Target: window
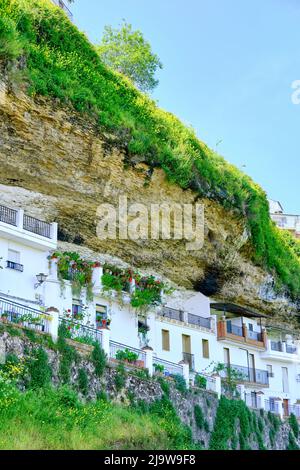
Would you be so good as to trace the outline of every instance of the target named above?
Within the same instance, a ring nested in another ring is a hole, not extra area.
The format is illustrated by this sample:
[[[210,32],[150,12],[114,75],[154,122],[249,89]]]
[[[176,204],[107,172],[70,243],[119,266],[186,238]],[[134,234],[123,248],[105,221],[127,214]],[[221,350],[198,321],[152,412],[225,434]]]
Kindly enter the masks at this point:
[[[253,324],[249,323],[248,326],[249,331],[252,331],[253,333]]]
[[[103,321],[106,321],[107,323],[107,306],[99,305],[97,303],[96,308],[96,326],[98,327],[102,327],[103,325]]]
[[[72,315],[75,320],[82,320],[83,318],[82,306],[80,301],[76,299],[73,299],[72,306]]]
[[[8,255],[7,264],[7,268],[8,268],[23,272],[23,265],[20,264],[20,252],[10,249],[8,249]]]
[[[224,361],[225,365],[230,365],[230,352],[229,348],[224,348]]]
[[[170,351],[170,338],[169,331],[167,330],[162,330],[162,349],[165,351]]]
[[[209,341],[205,339],[202,339],[202,352],[203,358],[209,358]]]
[[[188,335],[184,335],[183,333],[182,338],[182,349],[183,353],[186,353],[191,354],[191,337]]]
[[[272,377],[274,377],[273,368],[273,366],[272,365],[268,365],[266,366],[267,370],[267,373],[269,378]]]
[[[20,264],[20,252],[14,250],[8,249],[8,261],[11,261],[9,262]]]

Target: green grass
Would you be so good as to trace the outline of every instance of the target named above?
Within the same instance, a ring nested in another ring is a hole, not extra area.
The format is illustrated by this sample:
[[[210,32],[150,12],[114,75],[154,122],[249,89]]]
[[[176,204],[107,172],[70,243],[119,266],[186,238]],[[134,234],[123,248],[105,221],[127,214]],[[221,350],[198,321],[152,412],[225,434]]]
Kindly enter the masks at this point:
[[[71,23],[60,9],[54,7],[50,0],[2,0],[0,7],[0,59],[7,67],[21,55],[26,56],[26,65],[23,71],[24,83],[28,93],[33,96],[40,95],[59,99],[62,104],[69,106],[89,117],[102,130],[108,130],[116,135],[122,144],[126,141],[128,162],[132,155],[140,154],[150,166],[163,168],[171,182],[177,183],[183,188],[191,188],[197,191],[200,196],[215,200],[244,220],[251,235],[251,240],[247,252],[255,262],[276,275],[278,287],[286,286],[292,298],[296,298],[300,292],[300,273],[299,248],[292,245],[275,226],[269,216],[269,209],[265,192],[246,175],[211,150],[197,138],[193,130],[184,126],[175,116],[158,108],[150,98],[140,93],[128,80],[106,68],[101,62],[94,47],[80,31]]]
[[[175,417],[166,411],[164,416],[158,415],[155,410],[142,413],[129,407],[121,407],[100,399],[94,403],[83,404],[78,401],[76,393],[72,391],[65,386],[57,390],[51,389],[30,390],[25,393],[21,393],[12,385],[0,383],[0,449],[25,450],[37,449],[48,450],[60,449],[69,450],[85,450],[144,449],[148,450],[190,449],[194,448],[189,435]]]

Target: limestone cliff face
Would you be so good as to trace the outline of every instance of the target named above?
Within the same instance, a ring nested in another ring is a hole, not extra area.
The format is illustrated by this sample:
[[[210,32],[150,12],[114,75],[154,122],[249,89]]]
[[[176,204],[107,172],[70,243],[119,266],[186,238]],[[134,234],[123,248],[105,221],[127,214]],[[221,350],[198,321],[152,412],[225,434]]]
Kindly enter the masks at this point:
[[[231,300],[271,312],[278,304],[278,298],[267,302],[261,294],[267,282],[267,274],[247,261],[248,246],[243,223],[233,213],[227,212],[215,202],[204,199],[199,202],[197,194],[190,190],[184,190],[168,182],[162,170],[156,169],[151,175],[144,164],[131,165],[119,144],[111,135],[100,135],[92,123],[77,114],[61,108],[53,102],[30,99],[18,90],[10,91],[4,79],[0,84],[0,181],[1,187],[0,196],[2,203],[23,207],[34,216],[57,221],[60,227],[59,234],[61,240],[90,248],[98,253],[106,253],[119,257],[138,268],[147,269],[165,276],[180,286],[197,289],[216,298]],[[150,208],[150,204],[166,202],[190,203],[201,202],[205,208],[205,245],[200,251],[187,251],[185,241],[159,240],[132,241],[128,240],[100,240],[96,233],[97,218],[96,213],[98,205],[104,202],[117,205],[119,196],[126,194],[130,203],[144,203]]]

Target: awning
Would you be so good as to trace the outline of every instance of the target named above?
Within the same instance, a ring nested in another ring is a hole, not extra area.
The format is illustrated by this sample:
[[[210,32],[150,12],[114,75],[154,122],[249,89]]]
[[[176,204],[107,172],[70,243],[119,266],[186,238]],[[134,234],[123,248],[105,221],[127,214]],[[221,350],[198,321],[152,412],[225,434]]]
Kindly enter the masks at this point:
[[[251,309],[235,304],[229,303],[211,303],[210,306],[212,309],[225,313],[230,313],[241,316],[249,318],[257,317],[260,318],[268,318],[268,316],[251,310]]]

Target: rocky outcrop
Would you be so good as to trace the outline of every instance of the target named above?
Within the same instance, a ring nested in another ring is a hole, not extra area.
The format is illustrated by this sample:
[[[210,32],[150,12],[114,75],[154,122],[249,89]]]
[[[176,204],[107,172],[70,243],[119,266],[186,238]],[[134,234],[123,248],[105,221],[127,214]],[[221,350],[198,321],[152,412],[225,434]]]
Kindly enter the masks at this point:
[[[184,190],[169,182],[161,169],[150,170],[145,164],[129,161],[128,157],[117,139],[109,134],[101,135],[89,119],[58,106],[56,102],[30,98],[17,89],[10,89],[4,79],[0,83],[0,203],[25,208],[27,212],[35,216],[59,222],[59,240],[92,250],[96,254],[103,253],[120,258],[138,268],[147,269],[167,277],[179,286],[195,289],[213,297],[237,302],[273,313],[279,305],[292,309],[285,299],[278,300],[273,294],[266,296],[264,287],[268,281],[266,273],[249,261],[250,248],[243,222],[233,212],[227,211],[212,200],[202,199],[192,190]],[[201,202],[205,210],[205,246],[199,251],[186,251],[186,242],[179,240],[100,240],[96,234],[97,216],[97,207],[104,202],[118,206],[119,195],[127,195],[129,204],[142,203],[149,208],[151,204],[164,202],[175,203],[188,203]]]

